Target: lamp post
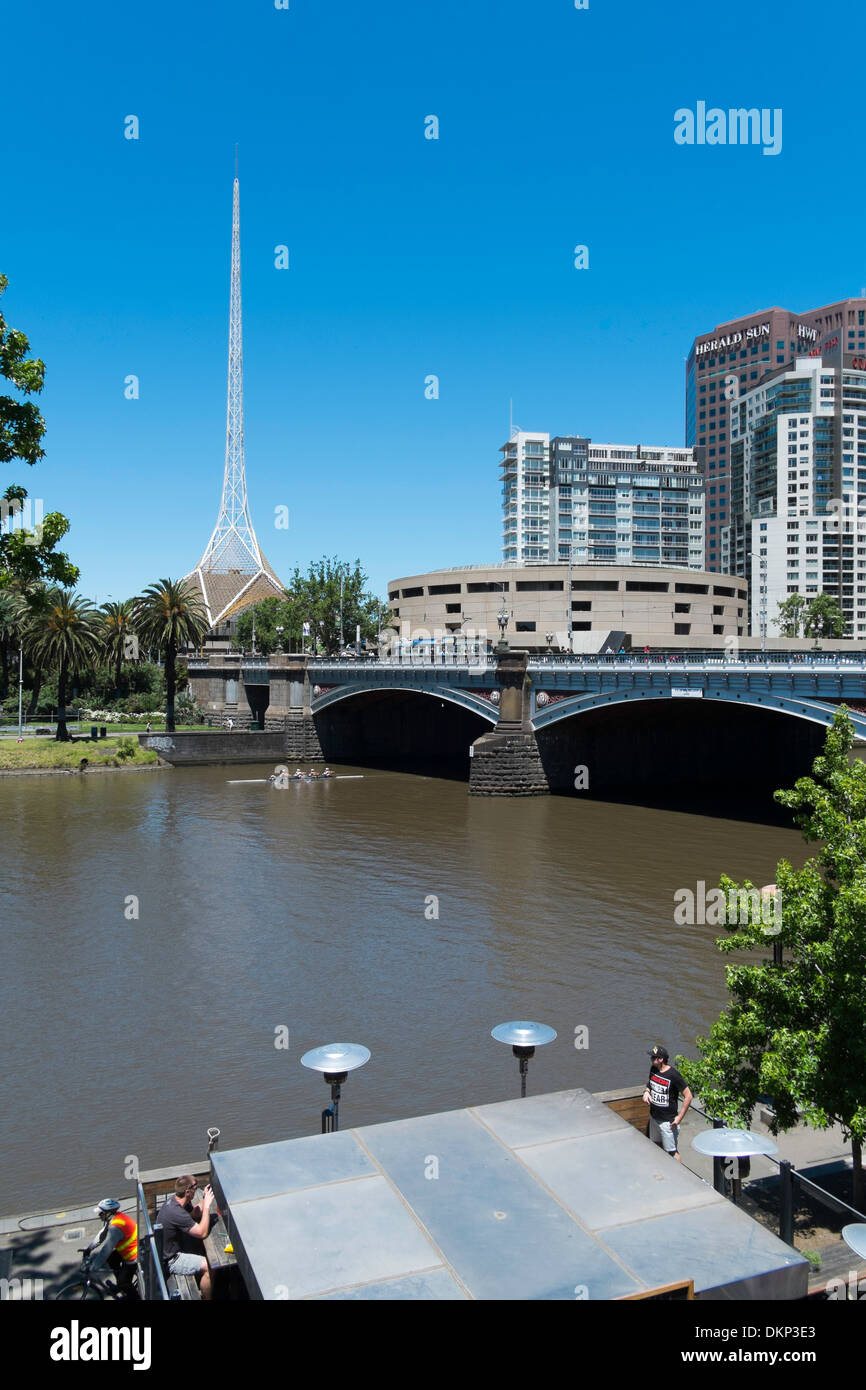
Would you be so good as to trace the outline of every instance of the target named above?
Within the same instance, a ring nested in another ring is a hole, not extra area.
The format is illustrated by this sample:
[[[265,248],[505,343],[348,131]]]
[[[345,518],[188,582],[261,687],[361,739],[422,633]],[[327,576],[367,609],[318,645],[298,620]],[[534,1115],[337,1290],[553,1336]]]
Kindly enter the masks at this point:
[[[276,654],[282,654],[283,650],[282,643],[282,635],[284,631],[284,625],[277,625],[275,629],[277,636],[277,641]]]
[[[548,655],[550,654],[551,647],[554,635],[553,633],[549,631],[545,633],[545,637],[547,645]]]
[[[498,646],[498,650],[503,651],[507,650],[507,646],[505,634],[508,623],[508,614],[505,599],[504,587],[501,592],[501,604],[499,612],[497,614],[497,622],[500,633],[500,638]]]
[[[521,1084],[520,1098],[525,1098],[528,1064],[535,1052],[536,1046],[544,1045],[554,1040],[557,1035],[554,1029],[546,1025],[522,1021],[514,1021],[493,1027],[491,1035],[495,1040],[512,1045],[513,1056],[518,1059]]]
[[[23,646],[19,644],[19,682],[18,717],[18,735],[19,741],[23,736],[22,711],[23,689]]]
[[[335,1043],[322,1046],[305,1053],[301,1058],[301,1064],[309,1069],[322,1073],[325,1081],[331,1088],[331,1105],[322,1111],[322,1133],[334,1132],[339,1130],[339,1105],[342,1084],[346,1081],[349,1072],[361,1067],[370,1059],[371,1053],[365,1046],[357,1044]]]

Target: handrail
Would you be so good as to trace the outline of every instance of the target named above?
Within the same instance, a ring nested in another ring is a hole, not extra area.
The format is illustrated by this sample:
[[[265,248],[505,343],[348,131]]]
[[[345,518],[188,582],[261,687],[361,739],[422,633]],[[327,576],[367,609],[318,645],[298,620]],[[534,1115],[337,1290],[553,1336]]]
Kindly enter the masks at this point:
[[[138,1256],[137,1260],[142,1297],[148,1301],[170,1301],[171,1296],[168,1289],[163,1268],[163,1229],[161,1224],[151,1224],[142,1184],[138,1179],[136,1183],[137,1196]]]
[[[785,1197],[785,1189],[789,1194],[794,1183],[811,1190],[822,1203],[832,1209],[850,1213],[856,1223],[863,1223],[864,1213],[859,1211],[841,1198],[831,1193],[796,1169],[789,1159],[777,1158],[771,1154],[759,1155],[777,1168],[780,1185],[780,1238],[788,1244],[793,1246],[793,1201],[791,1196]],[[693,1101],[689,1109],[698,1113],[711,1123],[715,1123],[715,1119]]]

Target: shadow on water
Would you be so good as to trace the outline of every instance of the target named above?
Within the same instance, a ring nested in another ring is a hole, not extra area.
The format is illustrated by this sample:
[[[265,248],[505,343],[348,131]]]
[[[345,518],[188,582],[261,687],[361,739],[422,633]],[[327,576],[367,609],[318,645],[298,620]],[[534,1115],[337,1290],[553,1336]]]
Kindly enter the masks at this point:
[[[735,797],[723,789],[716,795],[705,793],[697,794],[685,786],[680,793],[669,791],[655,794],[647,786],[636,785],[630,788],[622,788],[615,792],[593,794],[562,789],[552,791],[552,795],[564,799],[581,797],[596,804],[631,807],[790,829],[796,829],[791,812],[773,801],[774,786],[756,789],[745,789],[741,795]]]

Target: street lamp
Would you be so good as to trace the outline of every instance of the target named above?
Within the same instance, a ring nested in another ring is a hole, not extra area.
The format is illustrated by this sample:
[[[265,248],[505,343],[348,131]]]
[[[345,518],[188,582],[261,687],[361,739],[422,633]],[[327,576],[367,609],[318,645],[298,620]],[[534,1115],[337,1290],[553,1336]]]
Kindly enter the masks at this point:
[[[277,625],[275,629],[277,636],[277,641],[276,654],[282,654],[283,650],[282,645],[282,635],[285,629],[283,625]]]
[[[324,1074],[324,1079],[331,1089],[331,1105],[322,1111],[322,1133],[334,1132],[339,1130],[339,1104],[342,1084],[346,1081],[349,1072],[361,1067],[370,1059],[371,1053],[365,1046],[356,1044],[334,1043],[311,1050],[301,1057],[301,1065]]]
[[[554,1029],[546,1025],[523,1021],[513,1022],[497,1025],[490,1034],[495,1040],[512,1045],[513,1056],[518,1059],[521,1082],[521,1099],[526,1097],[526,1081],[529,1060],[533,1057],[536,1047],[554,1041],[557,1035]]]
[[[508,613],[505,600],[505,592],[504,587],[501,591],[501,604],[499,612],[497,614],[497,623],[500,631],[499,650],[503,651],[507,649],[505,634],[508,623]]]
[[[545,634],[547,644],[548,654],[549,655],[554,635],[553,633],[548,631]]]

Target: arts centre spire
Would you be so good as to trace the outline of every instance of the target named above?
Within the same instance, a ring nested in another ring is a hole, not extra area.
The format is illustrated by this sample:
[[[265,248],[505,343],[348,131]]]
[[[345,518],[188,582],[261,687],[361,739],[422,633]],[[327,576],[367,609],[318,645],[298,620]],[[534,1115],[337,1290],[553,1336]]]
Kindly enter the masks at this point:
[[[282,596],[285,587],[270,567],[259,546],[249,510],[246,486],[244,444],[242,322],[240,250],[239,182],[236,173],[233,188],[233,198],[226,443],[222,497],[216,525],[195,571],[189,576],[200,588],[213,628],[267,597]]]

